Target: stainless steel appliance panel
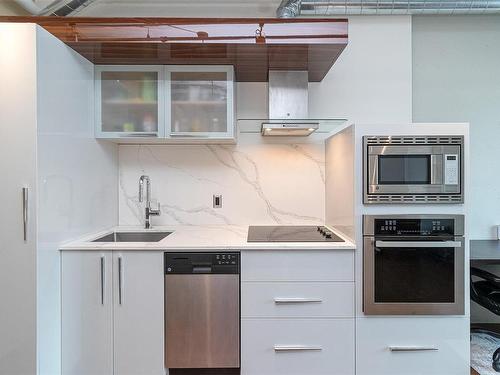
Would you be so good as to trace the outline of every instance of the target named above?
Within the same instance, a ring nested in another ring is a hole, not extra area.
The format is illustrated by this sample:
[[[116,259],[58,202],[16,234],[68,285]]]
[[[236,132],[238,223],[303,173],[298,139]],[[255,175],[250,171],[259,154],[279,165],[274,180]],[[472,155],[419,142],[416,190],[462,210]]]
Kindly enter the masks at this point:
[[[460,203],[464,202],[463,191],[463,162],[462,157],[463,137],[459,136],[450,137],[444,136],[427,137],[411,136],[376,136],[365,136],[363,141],[364,153],[364,193],[363,198],[365,204],[382,203]]]
[[[165,278],[166,308],[166,368],[236,368],[240,366],[240,345],[239,274],[167,274]]]
[[[376,215],[374,216],[364,216],[363,229],[364,240],[363,247],[363,310],[366,315],[463,315],[465,310],[464,291],[465,271],[464,217],[460,215]]]

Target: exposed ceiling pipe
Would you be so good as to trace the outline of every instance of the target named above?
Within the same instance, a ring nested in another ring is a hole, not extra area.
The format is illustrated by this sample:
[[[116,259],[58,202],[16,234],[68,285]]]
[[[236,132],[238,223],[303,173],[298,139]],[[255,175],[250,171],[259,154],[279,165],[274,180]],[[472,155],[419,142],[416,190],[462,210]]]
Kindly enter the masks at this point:
[[[278,18],[291,18],[298,17],[300,14],[301,10],[301,6],[302,0],[282,0],[282,1],[279,6],[276,13]]]
[[[70,15],[84,6],[88,5],[95,0],[56,0],[51,3],[47,6],[42,8],[35,3],[34,0],[13,0],[31,14],[38,16],[66,16]]]
[[[278,17],[288,18],[300,16],[357,15],[374,15],[378,14],[383,15],[392,14],[396,15],[407,14],[444,14],[448,15],[457,14],[483,14],[500,13],[500,0],[461,0],[457,1],[445,0],[360,0],[356,1],[340,0],[283,0],[277,11]]]

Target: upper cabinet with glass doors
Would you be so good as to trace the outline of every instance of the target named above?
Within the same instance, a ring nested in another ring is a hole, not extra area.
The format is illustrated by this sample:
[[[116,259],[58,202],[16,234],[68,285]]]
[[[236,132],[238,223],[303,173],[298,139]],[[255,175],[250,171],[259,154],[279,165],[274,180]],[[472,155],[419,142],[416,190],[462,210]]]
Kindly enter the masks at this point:
[[[166,109],[167,125],[167,132],[171,137],[180,138],[190,137],[203,138],[233,138],[234,121],[233,66],[166,66],[166,91],[167,105]]]
[[[159,138],[164,136],[164,93],[163,66],[97,66],[95,70],[96,110],[96,138]]]
[[[96,66],[96,137],[112,139],[121,142],[142,143],[141,139],[145,142],[192,142],[235,141],[234,103],[234,75],[232,66],[170,66]]]

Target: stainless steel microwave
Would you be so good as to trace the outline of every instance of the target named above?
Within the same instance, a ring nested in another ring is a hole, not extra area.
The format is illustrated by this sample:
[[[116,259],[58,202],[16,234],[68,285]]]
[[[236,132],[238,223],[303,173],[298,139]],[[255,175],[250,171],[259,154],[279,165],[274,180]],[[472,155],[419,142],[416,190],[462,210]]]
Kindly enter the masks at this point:
[[[464,203],[463,180],[463,160],[462,155],[464,144],[464,136],[364,136],[363,140],[364,152],[364,192],[363,203],[368,204],[379,204],[402,203],[406,204],[425,203]]]

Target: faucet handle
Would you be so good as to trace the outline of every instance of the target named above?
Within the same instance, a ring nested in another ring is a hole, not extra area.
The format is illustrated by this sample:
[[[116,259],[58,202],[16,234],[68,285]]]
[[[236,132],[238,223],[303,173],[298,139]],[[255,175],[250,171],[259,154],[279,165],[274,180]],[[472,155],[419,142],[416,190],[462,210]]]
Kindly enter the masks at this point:
[[[156,209],[152,209],[151,212],[153,215],[160,216],[161,214],[161,207],[160,202],[157,202],[157,207]]]

